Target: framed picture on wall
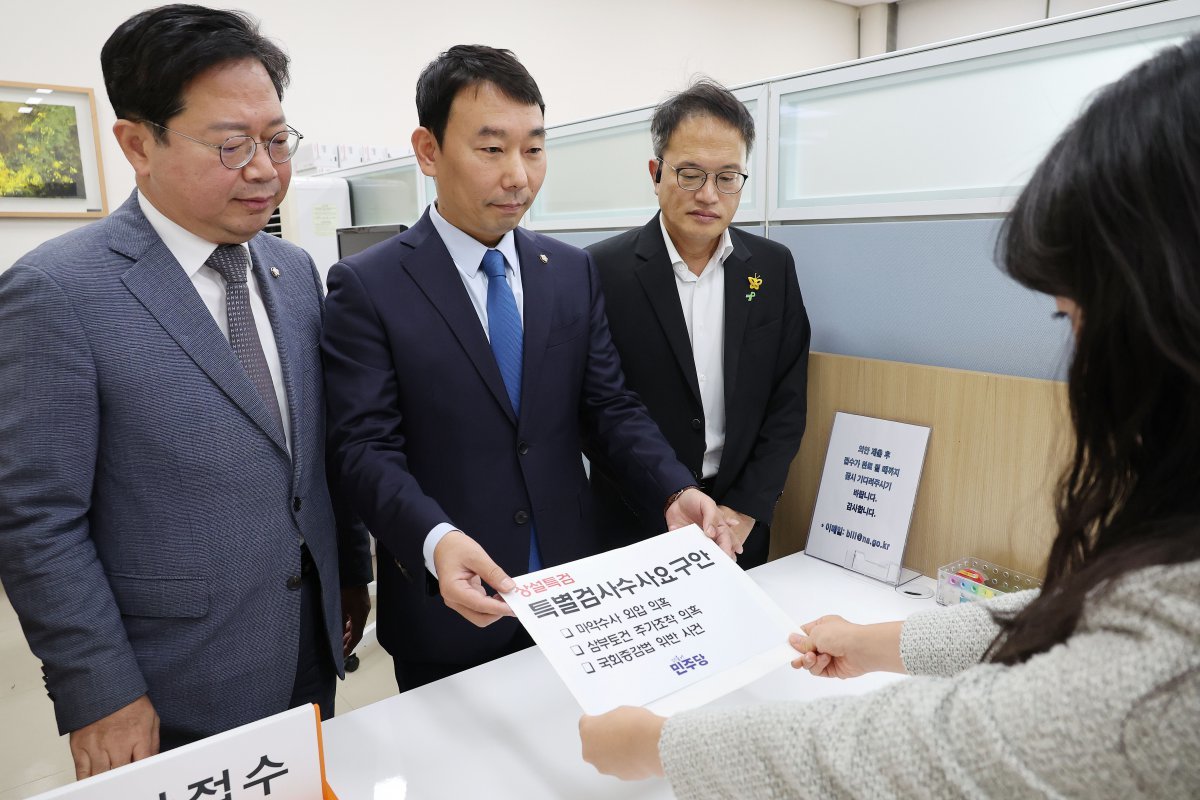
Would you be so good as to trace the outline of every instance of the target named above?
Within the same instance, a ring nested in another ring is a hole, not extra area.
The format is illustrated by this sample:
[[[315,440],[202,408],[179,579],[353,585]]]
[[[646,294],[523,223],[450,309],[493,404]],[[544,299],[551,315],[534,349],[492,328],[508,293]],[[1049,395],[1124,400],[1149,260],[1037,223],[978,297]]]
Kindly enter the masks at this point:
[[[93,90],[89,88],[30,84],[0,81],[0,217],[39,217],[84,218],[102,217],[108,213],[99,143],[98,123]]]

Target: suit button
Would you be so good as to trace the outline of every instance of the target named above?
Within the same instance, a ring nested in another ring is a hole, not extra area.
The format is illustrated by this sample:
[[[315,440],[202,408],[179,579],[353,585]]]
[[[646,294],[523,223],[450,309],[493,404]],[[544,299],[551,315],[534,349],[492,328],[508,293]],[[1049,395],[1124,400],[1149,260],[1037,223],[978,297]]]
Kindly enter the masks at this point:
[[[528,523],[529,519],[529,514],[524,510],[519,510],[514,514],[513,519],[514,523],[521,525]]]
[[[294,512],[300,512],[302,505],[302,501],[300,497],[294,497],[292,506]]]
[[[302,583],[302,578],[298,575],[294,575],[287,578],[286,585],[289,590],[294,590],[299,589]]]
[[[527,454],[529,447],[528,443],[523,441],[518,444],[517,452],[521,455]]]
[[[693,418],[691,421],[691,425],[694,431],[701,431],[703,427],[703,424],[701,420],[697,418]]]

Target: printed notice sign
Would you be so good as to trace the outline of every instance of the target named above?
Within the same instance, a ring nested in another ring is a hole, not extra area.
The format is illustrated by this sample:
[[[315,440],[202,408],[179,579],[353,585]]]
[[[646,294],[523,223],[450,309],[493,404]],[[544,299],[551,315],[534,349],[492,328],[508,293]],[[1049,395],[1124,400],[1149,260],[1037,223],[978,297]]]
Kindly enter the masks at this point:
[[[806,548],[808,554],[894,585],[916,576],[916,572],[902,570],[901,564],[930,431],[927,427],[838,412],[835,418]]]
[[[312,231],[316,236],[329,237],[335,236],[340,220],[340,209],[336,203],[320,203],[313,205],[311,212]]]
[[[110,800],[115,797],[145,800],[195,800],[202,797],[220,800],[249,800],[268,797],[272,800],[337,800],[325,782],[318,715],[315,705],[305,705],[69,785],[38,796],[38,800]]]
[[[600,714],[621,705],[645,706],[662,715],[705,703],[739,687],[790,661],[795,655],[786,638],[797,627],[762,590],[695,525],[622,548],[516,578],[517,589],[503,596],[587,714]]]

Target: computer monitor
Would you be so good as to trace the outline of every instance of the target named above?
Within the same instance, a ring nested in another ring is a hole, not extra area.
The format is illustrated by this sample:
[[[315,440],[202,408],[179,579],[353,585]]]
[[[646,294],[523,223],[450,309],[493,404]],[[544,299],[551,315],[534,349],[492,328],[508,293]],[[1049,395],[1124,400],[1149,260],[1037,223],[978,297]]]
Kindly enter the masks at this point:
[[[336,229],[338,252],[338,258],[341,259],[359,252],[373,245],[384,241],[400,232],[407,230],[408,226],[401,224],[379,224]]]

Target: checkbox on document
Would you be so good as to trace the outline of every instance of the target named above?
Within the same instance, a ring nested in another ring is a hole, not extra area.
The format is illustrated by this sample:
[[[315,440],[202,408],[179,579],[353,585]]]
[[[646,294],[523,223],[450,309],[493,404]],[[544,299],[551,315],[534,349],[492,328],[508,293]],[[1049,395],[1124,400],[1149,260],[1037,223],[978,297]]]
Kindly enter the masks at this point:
[[[572,653],[577,656],[583,655],[583,647],[576,645],[571,647]]]
[[[583,668],[586,673],[590,674],[595,672],[595,666],[590,662],[586,662],[583,664]]]
[[[570,628],[564,628],[560,630],[564,638],[573,638],[574,634]]]

